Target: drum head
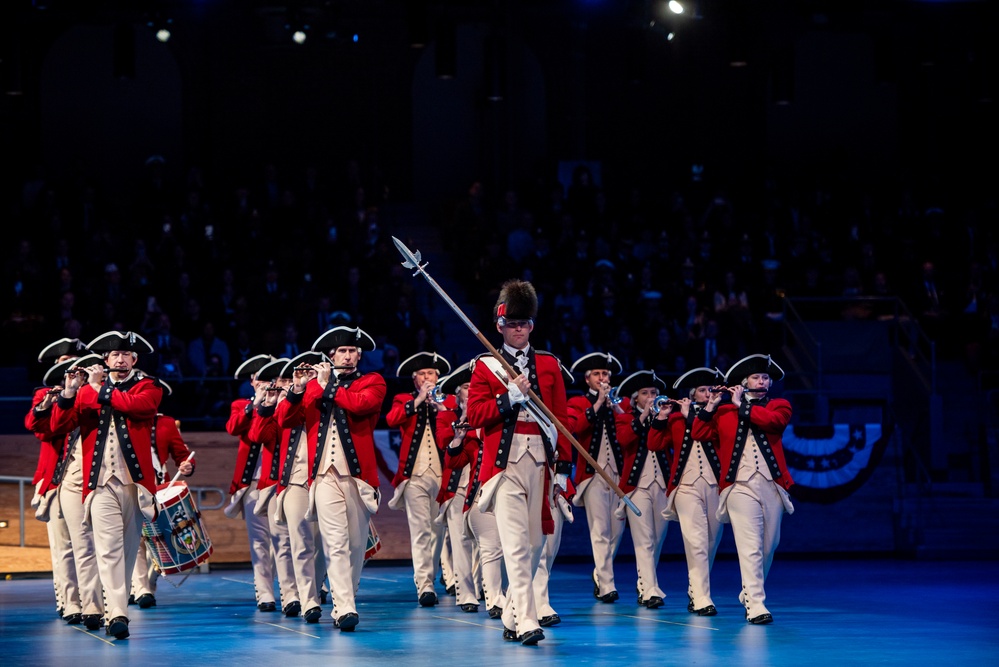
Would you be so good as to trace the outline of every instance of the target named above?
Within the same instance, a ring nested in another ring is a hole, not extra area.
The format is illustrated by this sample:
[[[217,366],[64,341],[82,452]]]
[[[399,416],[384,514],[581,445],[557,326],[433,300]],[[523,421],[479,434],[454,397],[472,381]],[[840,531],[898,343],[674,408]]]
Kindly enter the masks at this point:
[[[157,501],[162,505],[169,505],[174,503],[183,497],[188,494],[188,488],[185,482],[179,482],[173,485],[160,488],[156,493]]]

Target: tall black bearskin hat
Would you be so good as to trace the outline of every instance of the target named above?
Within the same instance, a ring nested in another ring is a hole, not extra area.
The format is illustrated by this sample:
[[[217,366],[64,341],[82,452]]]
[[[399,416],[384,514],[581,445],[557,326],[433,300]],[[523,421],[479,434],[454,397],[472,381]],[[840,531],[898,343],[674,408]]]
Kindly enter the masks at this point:
[[[538,313],[538,298],[534,286],[529,282],[516,279],[506,281],[502,286],[494,310],[494,320],[502,327],[507,320],[529,320],[533,322]]]

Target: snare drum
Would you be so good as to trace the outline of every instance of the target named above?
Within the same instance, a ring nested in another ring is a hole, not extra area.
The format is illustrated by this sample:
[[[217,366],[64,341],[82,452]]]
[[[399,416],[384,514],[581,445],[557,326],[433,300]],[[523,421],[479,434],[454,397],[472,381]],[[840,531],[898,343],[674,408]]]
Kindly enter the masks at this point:
[[[381,548],[381,541],[379,536],[372,521],[369,519],[367,542],[367,546],[364,559],[366,561],[374,556]]]
[[[214,550],[200,513],[186,483],[179,481],[171,484],[159,485],[155,498],[160,509],[155,522],[144,521],[142,535],[157,568],[163,574],[178,573],[198,566],[207,561]]]

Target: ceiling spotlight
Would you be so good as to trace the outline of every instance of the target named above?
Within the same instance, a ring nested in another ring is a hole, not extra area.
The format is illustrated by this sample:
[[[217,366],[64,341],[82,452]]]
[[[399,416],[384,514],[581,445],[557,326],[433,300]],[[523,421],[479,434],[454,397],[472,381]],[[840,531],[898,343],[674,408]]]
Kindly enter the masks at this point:
[[[300,45],[305,43],[307,39],[307,36],[304,30],[295,30],[292,35],[292,38],[294,42]]]
[[[167,43],[173,34],[171,34],[172,18],[162,19],[157,15],[156,18],[147,22],[147,26],[153,31],[157,40],[162,43]]]
[[[684,10],[683,5],[677,0],[669,0],[668,4],[669,10],[676,14],[682,14]]]

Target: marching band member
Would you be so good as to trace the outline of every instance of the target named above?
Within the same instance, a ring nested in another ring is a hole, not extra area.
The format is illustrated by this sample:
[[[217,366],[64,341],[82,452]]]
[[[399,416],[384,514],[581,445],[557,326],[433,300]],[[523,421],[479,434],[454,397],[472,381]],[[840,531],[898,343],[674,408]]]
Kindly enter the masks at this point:
[[[53,430],[68,432],[79,426],[83,442],[83,473],[88,485],[83,491],[85,520],[92,525],[100,575],[105,594],[107,633],[120,640],[129,636],[127,611],[128,589],[141,536],[143,517],[152,521],[155,517],[156,477],[152,462],[151,431],[163,391],[154,380],[136,375],[134,368],[139,354],[153,354],[153,347],[137,333],[113,331],[101,335],[86,346],[88,350],[102,354],[106,365],[97,362],[78,372],[67,376],[66,383],[52,411]]]
[[[53,571],[53,583],[58,614],[70,624],[82,623],[82,604],[79,578],[70,528],[60,506],[61,484],[69,451],[68,435],[52,433],[50,422],[51,408],[62,386],[63,372],[69,365],[60,363],[77,359],[84,349],[84,343],[78,339],[62,338],[46,346],[37,357],[40,363],[56,363],[45,374],[44,385],[34,391],[30,408],[25,418],[25,427],[36,436],[40,444],[38,462],[32,481],[34,492],[31,504],[38,519],[45,522]]]
[[[539,623],[542,628],[556,625],[561,622],[560,616],[551,604],[549,592],[549,583],[553,564],[560,548],[563,527],[566,521],[573,522],[571,504],[576,490],[572,481],[567,475],[561,485],[556,483],[549,498],[549,509],[553,522],[553,532],[544,535],[544,543],[533,583]],[[574,380],[572,374],[559,362],[565,386],[571,385]]]
[[[167,459],[172,458],[180,474],[190,478],[195,468],[194,460],[187,460],[191,453],[180,432],[178,423],[173,417],[158,413],[150,434],[153,462],[158,484],[166,483]],[[155,594],[158,575],[153,558],[149,557],[147,543],[143,540],[140,544],[131,582],[131,597],[140,608],[144,609],[156,606]],[[162,387],[165,396],[172,395],[172,389],[165,381],[152,377]]]
[[[627,517],[634,549],[637,572],[638,604],[654,610],[663,605],[665,594],[659,585],[657,570],[663,544],[667,531],[667,522],[662,513],[666,506],[666,476],[668,469],[667,452],[661,447],[654,446],[650,431],[654,418],[667,414],[672,406],[665,400],[660,401],[661,391],[665,392],[666,384],[652,371],[645,370],[636,372],[624,379],[617,389],[617,395],[628,399],[631,409],[617,416],[617,432],[624,456],[620,487],[640,510],[641,514]],[[615,512],[621,518],[626,510],[622,501]]]
[[[287,618],[297,616],[301,610],[301,599],[296,578],[289,526],[279,511],[279,503],[275,497],[281,472],[281,444],[287,436],[287,430],[280,427],[276,414],[277,406],[285,399],[291,380],[281,375],[291,359],[279,358],[266,363],[255,372],[253,407],[249,428],[245,435],[248,442],[261,442],[260,464],[260,475],[256,487],[259,494],[251,513],[256,517],[265,518],[269,535],[273,568],[277,576],[282,611]],[[257,608],[265,612],[274,611],[269,604]],[[273,587],[273,576],[265,587],[270,591]],[[260,599],[267,601],[262,593]]]
[[[662,448],[673,450],[667,488],[668,500],[663,516],[680,524],[688,573],[688,612],[704,616],[714,616],[717,612],[711,596],[710,575],[724,528],[716,517],[719,501],[718,482],[720,467],[717,443],[712,440],[697,440],[692,437],[692,430],[696,416],[710,398],[710,388],[723,380],[721,372],[716,369],[701,367],[688,371],[674,382],[673,388],[685,393],[676,400],[679,410],[675,410],[666,417],[661,412],[654,423],[650,441],[662,441]]]
[[[322,615],[321,590],[326,561],[319,533],[319,524],[314,513],[311,487],[316,456],[315,440],[309,437],[306,424],[300,420],[290,423],[283,422],[281,410],[287,405],[287,393],[284,400],[276,405],[278,424],[282,429],[279,451],[279,474],[275,499],[278,522],[287,524],[298,591],[302,598],[298,606],[293,602],[284,609],[285,616],[296,616],[303,605],[305,610],[303,616],[307,623],[318,623]],[[290,379],[295,366],[302,362],[299,355],[287,362],[278,377]],[[312,353],[305,353],[309,360],[319,360],[322,356]]]
[[[471,530],[466,530],[464,521],[467,495],[472,481],[472,471],[477,467],[473,465],[479,449],[475,437],[466,437],[469,430],[466,420],[468,387],[471,379],[471,366],[467,362],[439,382],[438,389],[446,397],[445,402],[452,401],[453,409],[439,408],[436,415],[438,440],[446,449],[445,463],[448,482],[441,495],[441,516],[446,524],[446,535],[450,539],[456,603],[464,612],[475,613],[479,608],[477,592],[479,588],[474,565],[478,547]],[[466,451],[466,441],[471,449]],[[496,581],[489,581],[490,585],[495,585]]]
[[[104,619],[104,596],[98,568],[92,526],[84,522],[82,446],[79,429],[75,428],[68,433],[52,434],[66,437],[66,449],[57,472],[59,479],[59,508],[64,516],[70,535],[76,568],[82,614],[81,620],[87,629],[92,631],[100,628]],[[67,360],[52,367],[46,374],[45,383],[61,391],[73,366],[85,366],[102,361],[101,356],[92,354],[82,357],[71,356]],[[42,418],[51,425],[51,409],[44,412]]]
[[[281,426],[306,429],[315,460],[312,468],[314,508],[326,553],[327,569],[334,606],[332,614],[336,625],[343,632],[353,631],[359,621],[355,600],[367,548],[370,517],[378,510],[379,482],[374,437],[374,431],[387,390],[384,378],[378,373],[361,374],[357,369],[363,352],[376,349],[373,339],[361,329],[341,326],[327,331],[316,340],[312,347],[315,352],[328,351],[328,359],[294,371],[294,378],[286,398],[279,407],[278,413]]]
[[[451,478],[457,488],[452,492],[456,499],[445,505],[454,552],[466,547],[465,540],[472,540],[468,575],[462,572],[466,588],[470,583],[481,586],[489,618],[500,618],[506,602],[503,584],[504,576],[503,551],[494,513],[481,512],[477,502],[481,491],[478,474],[482,464],[482,448],[481,429],[470,429],[467,420],[467,402],[474,362],[469,362],[456,370],[440,384],[441,391],[450,398],[456,398],[455,409],[449,412],[438,411],[438,431],[439,441],[446,444],[445,464],[451,472]],[[456,508],[460,515],[460,522],[452,529]],[[473,608],[462,608],[466,611],[478,611],[478,603]],[[476,553],[478,557],[478,577],[475,565]]]
[[[538,299],[533,285],[526,281],[509,280],[502,287],[494,311],[496,326],[504,341],[501,354],[520,373],[511,379],[492,356],[482,356],[476,361],[469,390],[468,422],[484,430],[482,464],[479,474],[481,494],[478,498],[480,510],[495,513],[509,581],[506,604],[503,610],[504,639],[534,646],[545,636],[539,624],[533,582],[544,544],[544,535],[554,529],[548,497],[552,487],[551,468],[555,468],[555,484],[564,487],[572,465],[570,443],[559,434],[530,396],[531,391],[542,400],[556,419],[563,422],[566,417],[566,393],[560,364],[554,355],[534,349],[529,341],[538,307]]]
[[[769,397],[772,382],[783,378],[784,372],[768,355],[754,354],[737,361],[725,375],[726,385],[736,381],[739,385],[714,388],[726,391],[714,391],[695,421],[691,436],[702,441],[718,438],[721,475],[718,517],[724,523],[731,523],[740,565],[742,588],[739,598],[745,609],[748,622],[754,624],[770,624],[774,619],[767,608],[764,586],[780,536],[780,528],[783,512],[794,512],[788,491],[794,483],[786,465],[782,445],[782,436],[792,416],[792,407],[786,399]],[[723,392],[731,394],[731,403],[721,404]]]
[[[419,604],[425,607],[437,605],[438,600],[434,587],[437,567],[441,554],[443,538],[443,526],[436,521],[440,508],[437,498],[440,491],[445,452],[436,439],[437,405],[429,396],[441,376],[450,372],[450,362],[435,352],[424,352],[414,354],[399,365],[397,372],[398,377],[411,376],[415,387],[413,391],[396,394],[386,417],[386,426],[401,430],[401,445],[398,468],[392,482],[395,492],[388,504],[389,509],[405,511],[409,528],[414,575]]]
[[[590,455],[617,484],[623,468],[624,456],[617,438],[615,415],[624,412],[610,395],[611,379],[623,371],[621,364],[612,354],[593,352],[578,359],[570,369],[572,373],[583,373],[588,390],[586,394],[568,399],[568,428]],[[575,480],[576,493],[572,504],[585,508],[595,568],[592,574],[594,597],[605,603],[614,603],[619,597],[614,578],[613,561],[623,536],[625,520],[616,515],[615,510],[619,501],[617,494],[590,465],[576,465]]]
[[[226,432],[238,439],[236,463],[229,489],[230,498],[224,512],[230,519],[242,515],[246,526],[249,543],[257,608],[262,612],[276,612],[274,592],[275,564],[267,514],[254,512],[261,497],[261,478],[268,476],[273,453],[273,440],[269,441],[269,450],[261,440],[251,441],[248,436],[254,415],[263,402],[269,382],[256,378],[259,370],[276,359],[272,355],[260,354],[249,358],[236,369],[233,379],[248,381],[255,392],[253,398],[239,398],[231,403],[229,419],[226,424]]]

